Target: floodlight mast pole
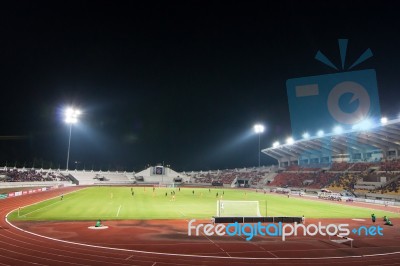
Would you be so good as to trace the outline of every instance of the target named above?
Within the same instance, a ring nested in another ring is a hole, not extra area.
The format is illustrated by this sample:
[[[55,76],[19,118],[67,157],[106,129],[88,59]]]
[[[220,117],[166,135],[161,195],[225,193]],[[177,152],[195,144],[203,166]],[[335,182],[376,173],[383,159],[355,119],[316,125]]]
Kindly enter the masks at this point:
[[[260,134],[263,133],[265,128],[264,127],[262,124],[256,124],[255,126],[254,124],[254,129],[255,133],[257,133],[259,138],[258,149],[258,166],[260,169],[260,158],[261,154],[260,149],[261,151],[260,138]]]
[[[69,164],[70,148],[72,132],[72,124],[74,124],[78,122],[78,118],[81,113],[82,112],[78,110],[73,108],[67,108],[65,111],[65,123],[69,124],[69,132],[68,149],[67,154],[66,171],[70,170],[69,169]]]
[[[69,134],[68,149],[67,154],[66,169],[68,172],[69,168],[69,163],[70,149],[72,128],[72,123],[69,123],[70,127],[69,128]]]
[[[260,157],[261,153],[260,148],[260,134],[262,133],[258,133],[259,140],[258,149],[258,166],[260,169]]]

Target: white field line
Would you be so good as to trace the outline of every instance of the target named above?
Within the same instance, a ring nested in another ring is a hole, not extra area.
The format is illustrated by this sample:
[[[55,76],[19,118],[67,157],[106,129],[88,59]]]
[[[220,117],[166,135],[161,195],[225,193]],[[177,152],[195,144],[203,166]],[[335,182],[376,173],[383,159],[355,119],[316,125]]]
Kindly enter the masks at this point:
[[[57,203],[60,203],[61,201],[62,200],[58,201],[57,201],[48,205],[42,207],[34,210],[23,215],[20,216],[25,217],[32,213],[33,213],[40,210],[51,206]]]
[[[118,209],[116,217],[118,217],[120,212],[121,206],[123,205],[120,205]]]
[[[42,202],[46,202],[45,201],[57,198],[61,197],[60,196],[56,196],[54,197],[40,201],[20,207],[18,207],[22,209],[21,210],[27,207],[34,206],[32,205],[38,204]],[[64,194],[65,195],[71,194],[84,190],[89,188],[82,188],[84,189],[80,189]],[[37,210],[35,210],[33,211],[21,216],[22,217],[35,211]],[[10,213],[14,211],[18,210],[18,208],[13,210]],[[45,206],[41,208],[47,207]]]

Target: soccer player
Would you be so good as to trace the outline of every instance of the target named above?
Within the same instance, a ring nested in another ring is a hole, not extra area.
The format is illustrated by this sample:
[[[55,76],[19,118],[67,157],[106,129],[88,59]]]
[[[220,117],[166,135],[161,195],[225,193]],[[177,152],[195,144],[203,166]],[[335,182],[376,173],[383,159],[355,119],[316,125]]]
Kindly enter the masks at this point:
[[[194,194],[194,189],[192,192],[193,196]]]
[[[101,227],[102,226],[100,218],[96,223],[95,227]]]
[[[62,193],[61,196],[61,200],[63,200],[64,195]]]
[[[302,224],[305,224],[305,219],[304,214],[301,219],[303,220],[301,220]]]
[[[376,218],[375,214],[372,214],[371,217],[372,222],[375,223],[376,219]]]
[[[393,225],[389,218],[386,218],[385,226],[386,225],[393,226]]]

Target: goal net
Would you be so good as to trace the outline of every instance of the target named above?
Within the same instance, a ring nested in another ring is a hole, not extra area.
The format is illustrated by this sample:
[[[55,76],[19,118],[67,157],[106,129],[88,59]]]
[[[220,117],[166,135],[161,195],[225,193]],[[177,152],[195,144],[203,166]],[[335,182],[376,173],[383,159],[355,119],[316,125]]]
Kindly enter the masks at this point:
[[[259,201],[242,201],[224,200],[220,200],[218,201],[217,202],[217,217],[252,217],[261,216],[259,206]]]
[[[164,183],[160,182],[159,185],[159,187],[171,188],[175,188],[176,187],[175,183]]]

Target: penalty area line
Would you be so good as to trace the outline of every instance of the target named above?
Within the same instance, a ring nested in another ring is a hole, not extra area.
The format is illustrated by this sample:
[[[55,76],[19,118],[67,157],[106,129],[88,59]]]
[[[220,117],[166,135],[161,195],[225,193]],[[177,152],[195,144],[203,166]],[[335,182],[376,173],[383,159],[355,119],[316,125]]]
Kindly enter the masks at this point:
[[[120,205],[117,212],[116,217],[118,217],[120,212],[121,208],[122,205]]]

